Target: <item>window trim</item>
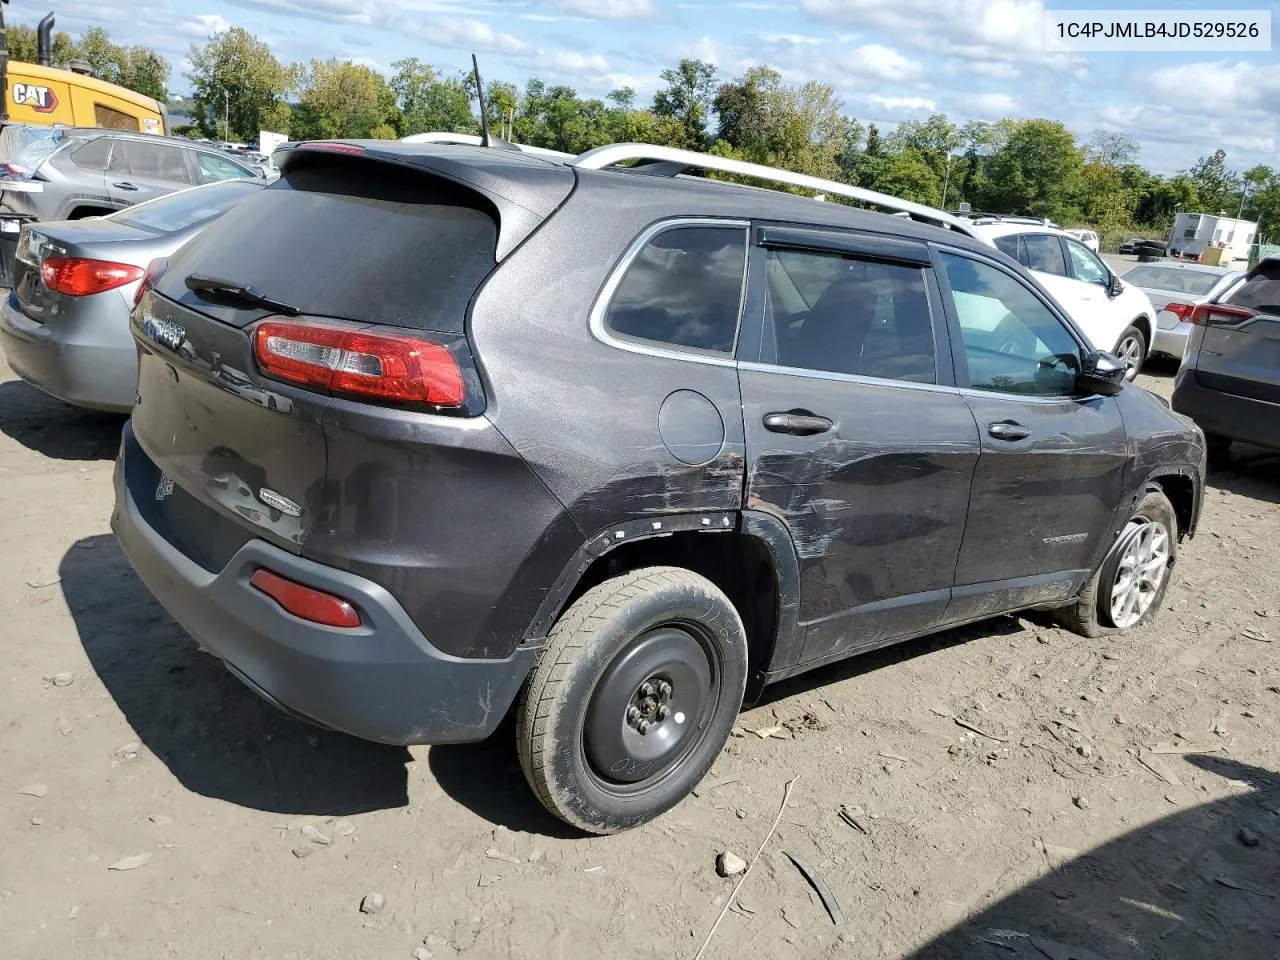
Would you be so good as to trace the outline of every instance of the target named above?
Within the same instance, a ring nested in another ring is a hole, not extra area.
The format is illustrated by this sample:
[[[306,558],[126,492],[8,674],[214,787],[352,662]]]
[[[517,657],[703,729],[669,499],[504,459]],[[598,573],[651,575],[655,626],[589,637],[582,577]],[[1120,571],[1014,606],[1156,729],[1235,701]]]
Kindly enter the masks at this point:
[[[757,224],[748,270],[752,285],[746,301],[753,308],[751,336],[747,342],[754,348],[754,354],[748,358],[739,353],[741,368],[763,372],[790,374],[811,378],[876,385],[893,385],[925,389],[956,390],[953,351],[942,289],[938,280],[930,244],[920,242],[929,257],[929,262],[905,260],[889,252],[890,246],[876,246],[883,240],[887,245],[898,241],[897,237],[829,227],[817,228],[775,223]],[[769,297],[764,259],[771,249],[826,255],[915,269],[922,271],[929,310],[934,349],[935,381],[931,383],[815,369],[774,363],[761,360]],[[770,226],[777,231],[786,230],[789,235],[804,236],[806,243],[801,247],[790,244],[767,244],[762,242]],[[820,242],[824,237],[833,241],[825,245]]]
[[[651,224],[634,239],[607,277],[589,315],[589,330],[598,341],[614,348],[652,357],[696,362],[716,366],[734,367],[737,363],[736,352],[742,332],[744,311],[747,295],[748,262],[750,251],[750,221],[730,218],[680,217],[661,220]],[[728,352],[710,351],[625,336],[609,329],[606,319],[613,298],[627,271],[652,239],[669,230],[690,226],[732,228],[741,229],[744,249],[744,265],[739,297],[739,309],[733,344]]]
[[[960,256],[991,267],[1006,274],[1032,293],[1051,314],[1061,323],[1076,342],[1082,357],[1093,351],[1087,340],[1067,315],[1033,283],[984,253],[951,245],[930,243],[934,258],[933,274],[940,291],[950,341],[956,387],[962,395],[1003,398],[1028,403],[1075,403],[1101,398],[1100,394],[1075,394],[1056,396],[1039,396],[981,389],[973,387],[964,350],[963,335],[955,309],[954,293],[951,288],[941,258],[943,254]]]

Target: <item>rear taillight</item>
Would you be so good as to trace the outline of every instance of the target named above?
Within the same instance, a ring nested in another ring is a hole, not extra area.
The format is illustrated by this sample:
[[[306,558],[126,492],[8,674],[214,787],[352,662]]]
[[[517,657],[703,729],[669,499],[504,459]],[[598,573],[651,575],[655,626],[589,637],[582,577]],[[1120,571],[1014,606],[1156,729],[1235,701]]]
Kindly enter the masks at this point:
[[[144,274],[144,270],[138,266],[93,259],[66,257],[50,257],[41,264],[41,273],[45,284],[50,290],[73,297],[92,295],[122,286],[140,279]]]
[[[1194,310],[1194,305],[1182,303],[1169,303],[1163,308],[1167,311],[1175,315],[1180,322],[1190,322],[1190,317]]]
[[[251,585],[274,600],[289,613],[302,619],[328,626],[342,628],[353,628],[361,625],[359,614],[350,602],[342,598],[304,585],[278,575],[264,568],[258,568],[250,578]]]
[[[333,326],[286,320],[267,320],[259,325],[254,334],[255,356],[262,372],[273,377],[337,393],[404,403],[418,403],[438,407],[462,407],[467,395],[461,369],[450,349],[438,343],[402,336],[369,333]]]
[[[133,306],[136,307],[148,290],[152,288],[164,272],[168,262],[167,258],[156,258],[149,263],[141,282],[135,291]]]
[[[10,162],[0,164],[0,172],[6,175],[13,176],[28,176],[32,173],[31,169],[21,164]]]
[[[1241,323],[1256,316],[1257,312],[1249,308],[1220,304],[1204,304],[1195,308],[1188,318],[1187,322],[1198,325],[1206,326],[1213,325],[1233,325]]]

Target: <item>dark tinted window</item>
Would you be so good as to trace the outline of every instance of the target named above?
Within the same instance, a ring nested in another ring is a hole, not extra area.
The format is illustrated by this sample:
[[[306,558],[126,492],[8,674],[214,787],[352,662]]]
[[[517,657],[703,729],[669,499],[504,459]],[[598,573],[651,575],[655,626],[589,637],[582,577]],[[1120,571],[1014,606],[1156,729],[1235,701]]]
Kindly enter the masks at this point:
[[[99,137],[86,143],[73,152],[72,159],[75,165],[83,168],[97,170],[105,170],[110,156],[112,142],[110,138],[104,137]]]
[[[185,295],[184,277],[193,272],[240,282],[309,314],[450,332],[462,332],[468,303],[494,264],[498,228],[483,200],[474,192],[407,170],[360,161],[297,168],[237,206],[200,233],[176,255],[158,289],[175,298]]]
[[[992,265],[945,253],[943,259],[961,332],[971,386],[976,389],[1038,396],[1066,396],[1073,393],[1081,366],[1079,346],[1064,325],[1022,282]]]
[[[1280,313],[1280,260],[1266,260],[1258,264],[1243,283],[1237,286],[1227,302],[1266,313]]]
[[[836,254],[782,250],[767,251],[768,319],[763,359],[789,367],[916,382],[935,382],[935,352],[931,316],[922,268],[847,258]]]
[[[994,242],[997,248],[1010,257],[1016,260],[1020,259],[1018,245],[1018,235],[1007,235],[995,238]]]
[[[134,140],[119,140],[117,148],[122,147],[126,157],[129,171],[133,176],[161,180],[176,183],[191,183],[186,165],[184,151],[176,146],[160,143],[151,143]]]
[[[254,182],[245,180],[229,180],[204,187],[181,191],[135,206],[111,215],[110,219],[158,233],[168,233],[183,230],[213,219],[224,213],[234,205],[263,188]]]
[[[1058,276],[1067,276],[1067,269],[1062,250],[1062,244],[1057,236],[1039,234],[1020,236],[1025,254],[1024,265],[1031,269]]]
[[[735,345],[745,269],[746,235],[745,228],[689,226],[664,231],[648,242],[626,271],[609,304],[605,322],[612,332],[628,337],[717,352],[731,352]]]

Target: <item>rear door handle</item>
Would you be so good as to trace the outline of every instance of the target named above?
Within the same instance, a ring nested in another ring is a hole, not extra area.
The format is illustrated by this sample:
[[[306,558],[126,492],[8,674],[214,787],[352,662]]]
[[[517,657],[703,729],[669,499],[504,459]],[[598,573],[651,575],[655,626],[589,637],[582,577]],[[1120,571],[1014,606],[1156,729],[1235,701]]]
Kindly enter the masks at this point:
[[[989,424],[988,433],[992,438],[1008,441],[1015,441],[1027,438],[1031,431],[1022,425],[1014,421],[1003,421]]]
[[[766,429],[772,432],[804,436],[816,435],[828,431],[832,426],[832,420],[801,410],[785,412],[775,412],[767,414],[763,417],[763,423]]]
[[[122,190],[131,191],[135,191],[139,189],[138,187],[127,181],[113,183],[113,186]]]

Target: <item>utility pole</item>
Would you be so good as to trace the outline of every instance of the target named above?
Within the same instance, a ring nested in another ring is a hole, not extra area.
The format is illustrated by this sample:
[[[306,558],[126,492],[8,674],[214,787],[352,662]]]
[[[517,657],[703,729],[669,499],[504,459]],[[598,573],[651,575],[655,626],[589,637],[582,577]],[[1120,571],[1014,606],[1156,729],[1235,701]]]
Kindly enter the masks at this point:
[[[942,195],[941,209],[946,210],[946,202],[948,193],[950,172],[951,170],[952,155],[950,150],[948,150],[946,160],[946,174],[944,180],[944,187]]]
[[[224,142],[229,142],[229,92],[224,86]]]

